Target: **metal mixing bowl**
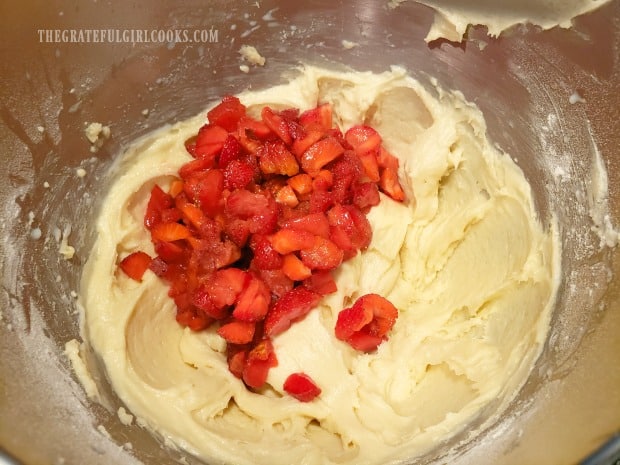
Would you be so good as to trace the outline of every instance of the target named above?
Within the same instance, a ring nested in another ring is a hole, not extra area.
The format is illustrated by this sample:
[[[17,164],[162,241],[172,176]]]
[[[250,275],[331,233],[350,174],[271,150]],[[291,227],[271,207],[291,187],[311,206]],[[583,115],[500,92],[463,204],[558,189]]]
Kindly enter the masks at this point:
[[[274,0],[187,2],[173,6],[166,2],[140,0],[129,2],[26,2],[0,6],[1,106],[0,224],[2,275],[0,302],[0,450],[26,464],[157,464],[177,462],[184,454],[164,447],[139,425],[122,426],[115,411],[121,405],[93,363],[91,369],[100,382],[106,406],[91,402],[78,384],[63,352],[65,342],[80,335],[75,296],[82,267],[94,239],[93,220],[110,180],[105,175],[112,160],[130,141],[161,125],[192,116],[224,94],[278,83],[300,62],[381,72],[391,65],[401,65],[425,84],[433,75],[444,88],[457,89],[483,110],[491,139],[514,156],[531,183],[543,219],[555,211],[562,226],[563,276],[552,328],[544,353],[514,403],[495,425],[469,443],[446,443],[415,463],[567,464],[581,460],[620,430],[620,283],[617,248],[601,247],[589,214],[591,183],[597,151],[608,171],[610,223],[620,225],[620,1],[616,0],[575,21],[575,28],[545,31],[529,26],[515,28],[494,41],[485,37],[484,28],[472,28],[462,46],[440,41],[427,45],[422,41],[432,21],[432,10],[409,1],[393,9],[375,0],[280,2]],[[41,43],[38,29],[180,29],[217,31],[217,42],[195,44]],[[109,124],[113,136],[94,154],[83,132],[85,121]],[[267,64],[241,73],[238,49],[242,44],[254,45],[267,59]],[[58,254],[63,235],[76,252],[69,261]],[[343,47],[342,39],[359,44],[351,49]],[[200,463],[189,456],[186,463]]]

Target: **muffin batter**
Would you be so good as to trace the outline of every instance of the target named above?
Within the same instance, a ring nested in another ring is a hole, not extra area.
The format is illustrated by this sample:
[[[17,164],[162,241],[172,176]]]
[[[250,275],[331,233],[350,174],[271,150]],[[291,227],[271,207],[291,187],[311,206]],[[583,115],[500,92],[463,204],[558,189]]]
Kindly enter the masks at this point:
[[[142,219],[153,183],[165,186],[190,157],[182,144],[206,121],[204,115],[162,129],[134,144],[120,160],[113,173],[117,178],[102,206],[98,222],[98,236],[82,278],[81,298],[85,311],[84,338],[101,358],[115,392],[139,420],[171,442],[213,463],[259,464],[388,464],[425,453],[476,421],[489,421],[508,404],[525,380],[544,344],[558,281],[559,244],[554,223],[543,226],[535,210],[529,184],[517,165],[487,141],[482,113],[459,94],[422,86],[398,67],[382,74],[333,72],[308,66],[290,83],[262,91],[242,93],[239,98],[254,113],[264,105],[308,109],[327,101],[333,104],[335,121],[343,131],[355,124],[368,123],[382,135],[385,147],[401,160],[401,178],[410,202],[401,205],[386,197],[367,215],[373,227],[373,240],[367,251],[342,265],[335,275],[338,289],[304,319],[273,340],[279,366],[270,370],[267,389],[254,394],[227,370],[224,341],[212,329],[197,333],[176,324],[174,302],[168,298],[166,285],[149,271],[139,284],[118,271],[119,259],[137,249],[155,255]],[[373,353],[361,354],[333,336],[337,313],[358,296],[373,292],[383,295],[400,310],[390,338]],[[307,404],[283,394],[282,385],[289,373],[304,371],[322,387],[322,396]]]

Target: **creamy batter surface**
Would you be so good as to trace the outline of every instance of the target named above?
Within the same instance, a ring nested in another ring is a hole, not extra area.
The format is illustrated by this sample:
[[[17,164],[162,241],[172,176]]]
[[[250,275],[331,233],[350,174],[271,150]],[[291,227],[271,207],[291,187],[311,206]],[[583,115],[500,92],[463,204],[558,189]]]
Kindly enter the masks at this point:
[[[335,121],[343,131],[355,124],[368,123],[382,135],[385,147],[401,160],[401,180],[410,201],[401,205],[382,195],[382,202],[368,213],[374,235],[369,249],[341,266],[335,274],[338,291],[324,298],[318,308],[273,341],[279,364],[269,372],[268,388],[252,393],[227,368],[224,341],[211,329],[197,333],[176,324],[174,303],[167,295],[167,286],[149,270],[140,284],[118,271],[119,258],[138,249],[155,255],[142,219],[153,183],[166,187],[181,165],[192,159],[182,144],[206,121],[204,115],[158,130],[129,148],[115,168],[116,179],[102,206],[98,220],[98,238],[84,271],[80,297],[85,310],[84,337],[101,359],[112,386],[130,413],[164,438],[211,463],[288,465],[293,464],[387,464],[422,454],[488,414],[487,407],[499,412],[509,403],[527,377],[545,341],[559,276],[559,245],[555,223],[543,224],[537,215],[529,185],[518,165],[489,142],[482,113],[459,93],[421,85],[398,67],[381,74],[335,72],[306,66],[289,84],[238,95],[252,114],[263,106],[313,108],[319,103],[332,102]],[[360,353],[335,338],[334,328],[338,312],[358,296],[373,292],[388,298],[400,311],[390,337],[374,353]],[[322,388],[321,396],[305,404],[283,393],[282,385],[289,373],[304,370]]]

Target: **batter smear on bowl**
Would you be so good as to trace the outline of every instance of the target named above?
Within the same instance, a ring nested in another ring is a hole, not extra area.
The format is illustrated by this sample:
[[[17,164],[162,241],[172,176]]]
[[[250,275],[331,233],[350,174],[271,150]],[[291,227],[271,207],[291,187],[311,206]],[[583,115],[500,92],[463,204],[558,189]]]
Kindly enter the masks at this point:
[[[159,130],[136,142],[121,157],[111,174],[116,179],[102,205],[98,221],[98,237],[82,276],[81,300],[85,310],[84,338],[99,356],[115,391],[131,413],[155,432],[204,460],[238,464],[388,464],[423,454],[475,422],[487,425],[505,408],[526,379],[544,344],[558,283],[559,247],[554,220],[544,225],[536,212],[529,184],[516,164],[488,141],[482,113],[458,93],[422,85],[397,67],[383,73],[337,72],[307,66],[288,84],[226,97],[200,116]]]

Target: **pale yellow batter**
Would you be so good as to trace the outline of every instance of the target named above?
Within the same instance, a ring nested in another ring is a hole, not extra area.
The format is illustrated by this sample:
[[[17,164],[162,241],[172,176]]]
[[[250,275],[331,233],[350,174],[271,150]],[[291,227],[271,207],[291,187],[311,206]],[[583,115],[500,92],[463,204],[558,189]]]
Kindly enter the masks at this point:
[[[239,98],[254,112],[263,105],[309,108],[327,100],[333,104],[336,121],[343,130],[364,121],[383,134],[385,146],[401,160],[402,180],[411,201],[401,205],[385,197],[369,214],[374,233],[369,250],[342,265],[336,275],[338,292],[324,299],[320,307],[273,341],[280,365],[269,372],[269,389],[253,394],[227,370],[224,341],[212,331],[197,333],[181,328],[174,320],[175,309],[165,284],[148,271],[142,284],[125,277],[117,268],[119,257],[138,249],[153,253],[148,232],[143,227],[144,208],[153,183],[164,185],[189,158],[182,143],[204,123],[204,115],[160,130],[130,148],[117,167],[117,179],[102,206],[98,224],[99,235],[82,277],[81,299],[85,309],[84,338],[102,359],[112,386],[131,414],[173,443],[212,462],[242,465],[387,464],[424,453],[477,420],[487,406],[499,413],[524,382],[545,341],[559,275],[559,246],[554,224],[542,225],[535,212],[530,187],[520,169],[486,139],[484,121],[479,110],[456,93],[424,88],[398,67],[382,74],[333,72],[307,67],[288,84],[263,91],[242,93]],[[398,307],[400,315],[388,340],[375,353],[361,354],[334,337],[334,324],[344,302],[371,291],[385,296]],[[322,389],[322,395],[311,403],[301,403],[282,392],[283,379],[296,370],[308,373]]]

